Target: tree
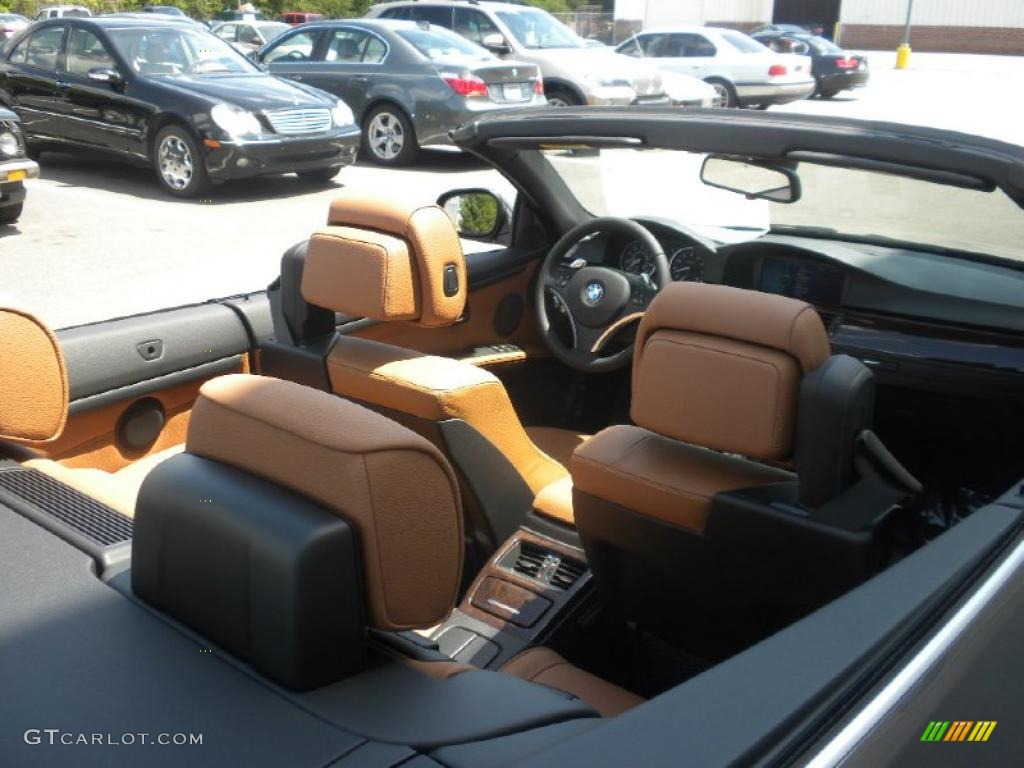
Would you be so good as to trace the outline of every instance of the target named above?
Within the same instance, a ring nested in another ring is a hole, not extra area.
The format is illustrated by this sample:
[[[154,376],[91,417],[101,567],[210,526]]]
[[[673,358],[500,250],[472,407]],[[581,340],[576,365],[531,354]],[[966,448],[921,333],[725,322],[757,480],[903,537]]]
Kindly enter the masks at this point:
[[[471,193],[461,197],[459,208],[459,231],[467,235],[484,235],[489,234],[494,230],[498,217],[497,201],[491,194]]]

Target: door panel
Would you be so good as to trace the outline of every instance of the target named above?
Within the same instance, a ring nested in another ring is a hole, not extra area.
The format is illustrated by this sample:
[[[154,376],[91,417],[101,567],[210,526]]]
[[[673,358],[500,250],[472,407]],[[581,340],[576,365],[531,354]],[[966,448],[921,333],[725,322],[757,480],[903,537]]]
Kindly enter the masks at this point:
[[[207,304],[72,328],[56,333],[66,360],[71,400],[66,428],[57,439],[44,443],[26,441],[21,443],[43,457],[61,461],[65,466],[99,469],[114,472],[139,459],[183,442],[193,403],[203,382],[220,375],[250,371],[251,333],[238,311],[222,304]],[[142,413],[147,439],[140,445],[133,445],[133,438],[139,434],[127,425],[131,417]]]
[[[10,64],[6,72],[7,86],[11,94],[15,108],[22,120],[26,135],[60,137],[60,131],[57,118],[64,95],[59,85],[56,72],[62,49],[65,26],[56,26],[37,31],[24,39],[10,55]]]
[[[416,350],[424,353],[455,357],[467,356],[475,348],[498,344],[512,344],[522,348],[528,357],[547,356],[547,351],[541,340],[529,291],[538,262],[521,253],[510,251],[467,255],[470,289],[467,298],[465,320],[447,328],[424,328],[411,323],[375,323],[353,331],[353,335]],[[508,274],[483,281],[473,276],[480,273],[480,268],[474,270],[474,265],[485,261],[508,262]],[[513,324],[517,307],[520,320]]]
[[[86,146],[125,151],[135,148],[141,140],[146,116],[120,88],[88,79],[87,73],[94,68],[118,69],[115,59],[98,38],[87,29],[72,28],[68,37],[67,52],[59,78],[65,84],[64,95],[60,109],[69,139]]]

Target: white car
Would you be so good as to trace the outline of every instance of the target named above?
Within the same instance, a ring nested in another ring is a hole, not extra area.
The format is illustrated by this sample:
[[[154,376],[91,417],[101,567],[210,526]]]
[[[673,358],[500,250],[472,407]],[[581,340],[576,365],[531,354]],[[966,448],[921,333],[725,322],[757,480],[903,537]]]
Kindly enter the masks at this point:
[[[35,17],[36,21],[55,18],[72,17],[90,17],[93,15],[90,9],[86,7],[78,5],[57,5],[43,8]]]
[[[265,45],[282,34],[291,30],[292,26],[286,23],[274,21],[229,21],[214,26],[212,30],[216,35],[230,44],[245,55],[259,50]]]
[[[550,14],[537,7],[482,0],[397,0],[370,6],[366,17],[409,20],[451,29],[497,55],[536,64],[541,71],[549,104],[556,106],[595,105],[605,106],[648,105],[711,106],[715,95],[703,87],[699,81],[688,78],[673,78],[669,89],[664,86],[662,71],[657,67],[616,55],[608,46],[592,47]]]
[[[638,58],[653,60],[664,70],[698,77],[714,87],[721,106],[761,107],[787,103],[805,98],[813,92],[815,84],[811,71],[811,61],[808,57],[774,52],[745,34],[730,29],[692,26],[646,31],[636,34],[617,48],[617,52]]]
[[[20,14],[8,13],[0,13],[0,47],[8,39],[27,27],[30,23],[28,19]]]

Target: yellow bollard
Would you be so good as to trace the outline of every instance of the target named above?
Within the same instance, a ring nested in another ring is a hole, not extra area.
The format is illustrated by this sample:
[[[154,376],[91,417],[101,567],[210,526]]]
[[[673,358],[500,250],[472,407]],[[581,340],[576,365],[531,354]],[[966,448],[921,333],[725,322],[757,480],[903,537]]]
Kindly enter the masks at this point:
[[[904,43],[897,48],[897,54],[895,68],[899,70],[908,68],[911,50],[910,44]]]

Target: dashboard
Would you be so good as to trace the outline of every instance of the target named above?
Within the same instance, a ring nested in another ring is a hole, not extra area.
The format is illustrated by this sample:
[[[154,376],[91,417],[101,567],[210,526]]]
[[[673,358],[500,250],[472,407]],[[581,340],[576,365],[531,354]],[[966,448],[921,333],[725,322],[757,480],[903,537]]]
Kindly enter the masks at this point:
[[[795,298],[815,305],[826,324],[835,351],[854,355],[874,369],[880,380],[907,386],[945,389],[983,389],[1024,401],[1024,270],[992,261],[973,260],[894,246],[791,234],[767,234],[741,243],[718,245],[661,220],[639,220],[659,242],[670,259],[672,280],[716,283]],[[584,240],[567,256],[637,275],[654,275],[654,260],[639,241],[617,234],[600,233]]]

